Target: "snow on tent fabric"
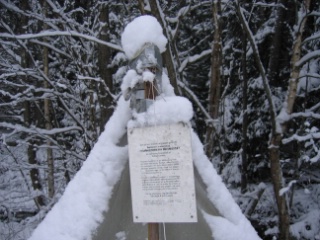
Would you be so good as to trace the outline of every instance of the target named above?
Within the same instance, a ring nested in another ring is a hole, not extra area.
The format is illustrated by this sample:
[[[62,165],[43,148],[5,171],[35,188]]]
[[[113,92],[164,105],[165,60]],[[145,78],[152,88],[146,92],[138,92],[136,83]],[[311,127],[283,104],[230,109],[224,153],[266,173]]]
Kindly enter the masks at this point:
[[[193,115],[193,111],[191,103],[186,98],[174,96],[172,87],[166,74],[162,73],[162,94],[157,97],[146,112],[132,114],[128,101],[121,97],[117,103],[117,107],[87,159],[80,170],[66,188],[63,195],[41,223],[35,230],[29,240],[68,240],[91,239],[95,240],[116,239],[124,239],[128,240],[145,239],[147,235],[147,224],[133,223],[132,214],[128,160],[128,151],[126,135],[127,127],[140,127],[161,124],[170,124],[180,122],[190,125],[190,121]],[[253,240],[260,239],[250,223],[245,217],[203,151],[203,147],[196,133],[192,131],[192,156],[194,167],[198,217],[198,222],[190,224],[179,223],[175,224],[167,223],[161,226],[160,239],[165,239],[185,240],[190,239],[241,240]],[[156,41],[163,32],[156,19],[150,16],[143,16],[136,19],[129,25],[131,29],[126,28],[122,36],[123,47],[128,57],[132,59],[145,43],[150,42],[157,45],[162,52],[165,48],[166,40],[163,36],[160,43]],[[122,89],[123,93],[130,85],[130,76],[137,81],[140,77],[133,72],[127,72],[127,80],[123,82]],[[141,37],[136,38],[137,33],[141,33]]]

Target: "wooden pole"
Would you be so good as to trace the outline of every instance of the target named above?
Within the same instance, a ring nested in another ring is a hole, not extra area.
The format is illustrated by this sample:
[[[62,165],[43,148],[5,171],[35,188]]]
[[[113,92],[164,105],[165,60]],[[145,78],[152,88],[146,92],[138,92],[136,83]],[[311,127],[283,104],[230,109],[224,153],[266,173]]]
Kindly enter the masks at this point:
[[[146,100],[147,99],[155,100],[156,94],[157,96],[157,91],[155,85],[155,79],[154,82],[150,83],[152,82],[144,82],[144,88],[145,92],[144,96]]]
[[[154,100],[157,94],[156,87],[156,80],[155,78],[153,82],[145,82],[144,85],[145,94],[145,99],[150,99]],[[148,223],[148,240],[159,240],[159,223]]]
[[[148,240],[159,240],[159,223],[148,223]]]

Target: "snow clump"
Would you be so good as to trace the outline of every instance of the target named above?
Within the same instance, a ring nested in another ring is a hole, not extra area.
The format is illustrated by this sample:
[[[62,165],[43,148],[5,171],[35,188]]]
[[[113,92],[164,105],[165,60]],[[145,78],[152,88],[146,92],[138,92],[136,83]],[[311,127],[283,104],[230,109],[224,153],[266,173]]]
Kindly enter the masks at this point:
[[[123,33],[122,32],[121,41],[122,47],[126,55],[130,60],[136,57],[142,49],[146,43],[152,43],[156,45],[159,49],[161,53],[166,50],[167,38],[163,34],[163,30],[160,24],[155,17],[149,15],[145,15],[136,18],[126,26]]]

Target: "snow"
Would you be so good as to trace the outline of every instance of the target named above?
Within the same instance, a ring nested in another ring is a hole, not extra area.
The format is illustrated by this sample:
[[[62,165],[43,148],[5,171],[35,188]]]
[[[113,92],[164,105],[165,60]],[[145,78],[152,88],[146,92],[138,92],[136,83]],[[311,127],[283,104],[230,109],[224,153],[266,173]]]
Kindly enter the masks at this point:
[[[293,185],[297,183],[297,181],[295,180],[293,180],[289,182],[288,186],[281,189],[280,190],[279,195],[282,196],[286,193],[290,191],[290,190],[293,186]]]
[[[142,78],[135,70],[131,69],[130,70],[129,69],[123,79],[123,81],[121,85],[121,90],[122,92],[126,92],[129,89],[135,88],[133,87],[142,80]]]
[[[302,65],[306,63],[312,59],[319,58],[320,54],[320,50],[316,50],[314,51],[309,53],[305,55],[297,62],[296,62],[295,66],[297,67],[301,67]]]
[[[320,232],[316,232],[320,229],[320,224],[318,220],[319,219],[320,211],[319,209],[315,209],[314,211],[311,211],[300,219],[301,220],[291,225],[290,228],[292,235],[298,239],[309,239],[313,239],[314,236],[316,240],[320,239]]]
[[[128,146],[119,146],[122,138],[126,133],[127,127],[142,127],[152,125],[159,125],[183,122],[189,124],[193,114],[192,104],[186,98],[174,96],[173,89],[168,78],[164,72],[162,78],[162,94],[155,99],[146,112],[140,113],[130,110],[129,101],[125,101],[123,96],[118,100],[117,107],[87,159],[80,170],[68,185],[60,199],[35,230],[29,240],[68,240],[91,239],[92,234],[103,220],[103,213],[108,211],[108,204],[112,194],[113,188],[120,178],[123,169],[128,159]],[[222,216],[213,216],[203,213],[206,220],[212,231],[212,235],[215,240],[251,240],[260,239],[248,220],[247,220],[234,200],[204,152],[203,146],[195,132],[192,132],[192,153],[194,164],[207,188],[207,196]],[[132,58],[140,48],[143,42],[151,42],[157,45],[163,52],[165,48],[166,40],[162,34],[162,30],[158,22],[152,16],[142,16],[130,23],[122,36],[122,44],[128,57]],[[129,70],[124,78],[121,88],[124,94],[129,88],[133,88],[143,75],[139,75],[133,70]],[[118,232],[116,238],[121,239],[126,239],[126,232]],[[150,81],[151,75],[146,73],[144,81]],[[144,31],[138,33],[137,29],[143,26]]]
[[[113,187],[119,179],[125,163],[128,157],[128,152],[127,147],[123,147],[117,146],[119,140],[125,133],[126,125],[131,116],[128,103],[122,98],[119,99],[118,106],[113,115],[106,126],[105,130],[101,135],[98,140],[81,169],[74,178],[68,185],[64,193],[60,199],[35,230],[29,240],[67,240],[90,239],[92,233],[103,219],[103,212],[108,211],[106,202],[110,199]]]
[[[186,67],[188,63],[192,63],[198,61],[198,60],[207,56],[211,56],[210,55],[212,51],[211,49],[208,49],[203,51],[199,54],[196,54],[192,56],[186,58],[181,64],[180,69],[179,67],[179,72],[182,72]]]
[[[15,129],[16,132],[23,132],[37,134],[51,135],[58,134],[62,132],[65,132],[78,130],[82,130],[80,127],[74,126],[58,128],[55,128],[48,130],[35,127],[26,128],[26,127],[19,124],[13,124],[4,122],[0,122],[0,127],[8,128],[11,129]]]
[[[122,231],[123,232],[119,232],[115,235],[116,239],[117,240],[126,240],[126,233]]]
[[[46,37],[65,36],[70,36],[83,38],[100,44],[105,45],[113,49],[120,51],[122,51],[121,47],[115,44],[108,42],[103,41],[93,36],[88,35],[84,34],[74,31],[70,30],[71,31],[55,31],[47,30],[36,34],[32,33],[33,34],[28,34],[14,35],[6,33],[2,33],[2,36],[8,38],[12,38],[24,40],[27,39],[41,38]]]
[[[213,236],[214,239],[229,240],[244,239],[248,240],[253,239],[257,239],[257,237],[255,236],[249,236],[253,229],[248,229],[249,225],[247,223],[245,226],[241,227],[234,224],[226,219],[222,217],[218,217],[209,215],[205,213],[203,213],[206,220],[211,228],[212,229],[214,229]]]
[[[156,45],[159,49],[162,54],[166,49],[167,39],[163,34],[163,30],[160,24],[154,16],[144,15],[136,18],[126,26],[123,33],[121,37],[121,42],[123,49],[125,53],[129,59],[133,59],[141,49],[145,43],[152,43]]]
[[[252,226],[242,213],[240,208],[235,202],[231,194],[226,187],[221,178],[213,167],[206,155],[205,155],[202,144],[194,131],[192,137],[193,158],[195,166],[197,169],[203,181],[207,186],[207,192],[210,200],[224,218],[205,215],[205,217],[213,233],[213,238],[217,240],[218,239],[224,240],[229,239],[239,240],[240,239],[247,240],[260,239]]]
[[[160,96],[154,102],[148,109],[146,112],[137,114],[136,112],[134,115],[134,120],[129,121],[128,126],[129,128],[136,127],[151,126],[158,125],[162,125],[183,122],[188,124],[193,115],[192,105],[186,98],[180,97],[174,96],[176,97],[166,97]]]

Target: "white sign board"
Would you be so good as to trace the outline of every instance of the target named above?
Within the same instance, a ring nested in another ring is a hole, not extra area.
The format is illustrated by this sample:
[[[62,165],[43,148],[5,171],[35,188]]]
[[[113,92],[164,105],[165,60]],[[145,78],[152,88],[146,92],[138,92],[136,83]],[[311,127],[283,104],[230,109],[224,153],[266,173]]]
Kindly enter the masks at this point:
[[[192,156],[190,129],[186,124],[180,124],[164,125],[149,127],[128,129],[129,153],[129,160],[132,202],[134,222],[197,222],[197,217],[193,167]]]

